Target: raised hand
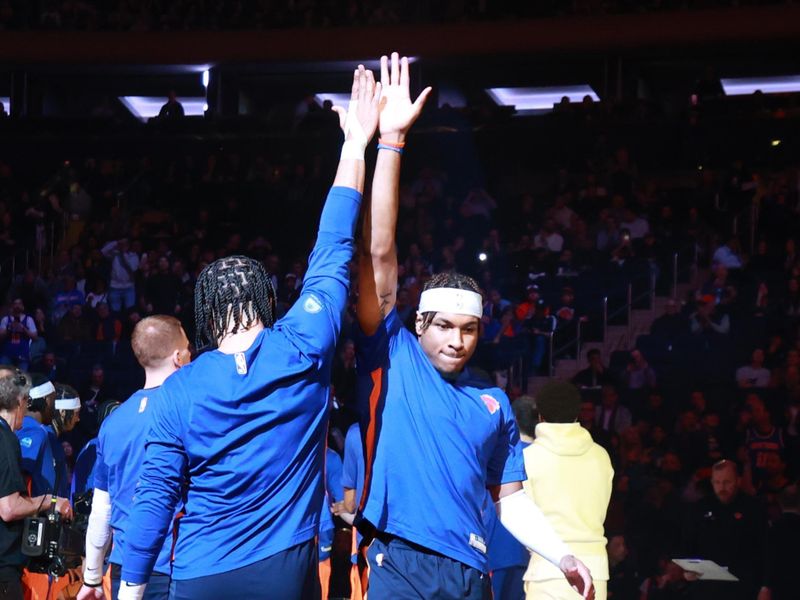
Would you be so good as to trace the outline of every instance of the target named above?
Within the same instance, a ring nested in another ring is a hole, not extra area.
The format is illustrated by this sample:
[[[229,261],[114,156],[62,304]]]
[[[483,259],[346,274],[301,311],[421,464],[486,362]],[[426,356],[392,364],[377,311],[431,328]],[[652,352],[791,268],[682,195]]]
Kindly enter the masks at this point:
[[[404,136],[419,116],[432,88],[426,87],[415,101],[411,101],[409,89],[409,65],[407,56],[400,58],[397,52],[391,54],[391,60],[386,56],[381,56],[381,82],[383,86],[383,96],[381,100],[380,123],[380,136],[390,141],[395,141]]]
[[[345,135],[345,142],[352,141],[365,146],[372,138],[377,128],[379,115],[379,103],[381,96],[381,83],[376,81],[372,72],[360,64],[354,73],[350,102],[347,111],[342,107],[334,106],[333,110],[338,114],[341,127]]]

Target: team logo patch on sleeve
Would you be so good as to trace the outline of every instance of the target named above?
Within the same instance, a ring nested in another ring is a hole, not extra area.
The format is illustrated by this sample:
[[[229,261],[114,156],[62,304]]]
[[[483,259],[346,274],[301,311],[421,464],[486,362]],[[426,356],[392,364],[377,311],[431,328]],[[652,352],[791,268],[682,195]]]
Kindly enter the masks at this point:
[[[305,300],[303,304],[303,308],[307,313],[314,314],[319,313],[322,309],[322,303],[314,294],[310,294]]]
[[[487,394],[480,395],[480,397],[483,402],[491,414],[493,414],[499,410],[500,406],[499,402],[493,397]]]
[[[28,437],[26,437],[20,439],[20,446],[27,448],[30,448],[32,445],[32,438]]]
[[[143,397],[140,401],[138,412],[138,413],[142,414],[145,410],[147,405],[148,399],[147,397]]]

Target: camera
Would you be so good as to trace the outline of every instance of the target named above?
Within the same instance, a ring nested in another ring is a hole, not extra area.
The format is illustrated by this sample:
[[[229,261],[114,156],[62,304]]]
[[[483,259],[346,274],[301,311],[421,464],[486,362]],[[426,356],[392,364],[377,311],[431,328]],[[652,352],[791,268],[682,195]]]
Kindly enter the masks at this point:
[[[54,577],[62,577],[71,569],[80,567],[85,550],[85,540],[91,506],[92,491],[74,497],[74,520],[66,521],[53,509],[45,515],[26,518],[23,525],[22,554],[31,558],[27,567],[31,572],[46,573]]]

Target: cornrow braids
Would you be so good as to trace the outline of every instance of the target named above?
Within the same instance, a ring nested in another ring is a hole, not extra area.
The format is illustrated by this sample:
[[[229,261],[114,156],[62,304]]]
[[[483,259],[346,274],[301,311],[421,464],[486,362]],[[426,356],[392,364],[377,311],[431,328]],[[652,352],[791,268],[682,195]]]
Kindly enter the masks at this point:
[[[472,277],[454,272],[441,272],[428,279],[423,286],[423,292],[430,289],[441,288],[451,288],[472,291],[481,294],[480,288],[478,284]],[[423,319],[421,327],[424,331],[430,325],[435,316],[436,312],[427,312],[422,315]]]
[[[251,258],[239,255],[235,255],[217,260],[205,267],[198,277],[195,290],[196,345],[198,350],[210,347],[216,347],[223,336],[227,333],[235,333],[250,326],[258,320],[266,327],[270,327],[274,324],[275,304],[275,292],[271,280],[262,263]],[[233,323],[233,329],[228,329],[230,319]]]

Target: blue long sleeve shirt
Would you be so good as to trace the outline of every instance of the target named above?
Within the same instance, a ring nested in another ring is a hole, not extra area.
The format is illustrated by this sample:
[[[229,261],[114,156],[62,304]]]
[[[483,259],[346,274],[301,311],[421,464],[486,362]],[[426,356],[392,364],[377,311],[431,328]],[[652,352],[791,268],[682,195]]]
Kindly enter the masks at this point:
[[[232,355],[210,350],[167,379],[162,388],[162,401],[154,406],[153,422],[146,443],[146,456],[129,519],[122,563],[122,580],[137,584],[148,580],[186,481],[185,516],[180,520],[172,577],[178,581],[221,573],[250,565],[316,536],[323,499],[323,469],[328,418],[331,365],[347,299],[349,281],[348,264],[352,257],[354,232],[362,196],[352,188],[333,187],[328,195],[301,295],[291,310],[271,328],[261,332],[247,351]]]

